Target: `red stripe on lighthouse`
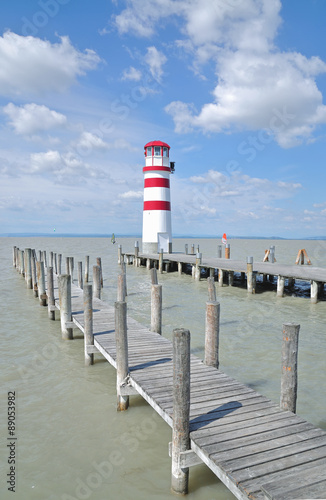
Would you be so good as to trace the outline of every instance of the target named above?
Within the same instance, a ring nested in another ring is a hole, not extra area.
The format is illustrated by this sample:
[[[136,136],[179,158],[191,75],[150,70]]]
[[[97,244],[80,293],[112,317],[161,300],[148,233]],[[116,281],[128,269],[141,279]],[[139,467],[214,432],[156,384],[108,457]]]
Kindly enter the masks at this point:
[[[153,166],[149,166],[143,167],[143,172],[153,171],[164,171],[171,172],[171,171],[170,167],[161,166],[157,166],[151,165]]]
[[[150,187],[163,187],[168,188],[170,187],[170,183],[169,179],[163,178],[146,178],[144,182],[144,186],[145,188]]]
[[[171,209],[171,203],[166,201],[145,201],[143,210],[145,211],[148,210],[163,210],[170,211]]]

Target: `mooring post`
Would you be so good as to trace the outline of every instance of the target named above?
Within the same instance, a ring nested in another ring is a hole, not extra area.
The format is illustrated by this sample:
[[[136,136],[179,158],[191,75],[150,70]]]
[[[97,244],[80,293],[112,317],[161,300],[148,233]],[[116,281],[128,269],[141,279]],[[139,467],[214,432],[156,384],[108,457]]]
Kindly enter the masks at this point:
[[[205,333],[205,356],[204,363],[209,366],[217,368],[219,367],[219,335],[220,313],[220,304],[216,301],[211,301],[206,303],[206,310]]]
[[[225,257],[226,259],[230,259],[230,244],[226,243],[228,244],[225,244]]]
[[[48,306],[48,316],[50,320],[55,320],[55,304],[54,289],[53,268],[54,267],[48,267],[47,272],[47,286]]]
[[[37,277],[36,266],[36,255],[35,250],[33,250],[32,255],[31,263],[32,275],[32,283],[33,293],[34,297],[38,297]]]
[[[25,267],[26,271],[25,273],[26,285],[28,289],[32,289],[32,274],[31,259],[31,255],[32,253],[31,248],[26,248],[25,251]]]
[[[125,275],[122,273],[118,275],[118,280],[117,278],[118,283],[117,290],[117,302],[124,302],[125,300]]]
[[[81,289],[83,289],[83,280],[82,265],[82,261],[78,261],[78,287]]]
[[[182,262],[178,262],[178,275],[182,275]]]
[[[151,331],[161,334],[162,332],[162,284],[153,284],[151,287]]]
[[[150,272],[151,274],[151,281],[152,285],[158,284],[157,271],[157,269],[156,268],[152,268]]]
[[[36,264],[37,275],[38,291],[39,302],[41,306],[46,306],[47,304],[47,298],[45,284],[45,279],[44,262],[39,260]]]
[[[53,269],[53,251],[50,251],[49,267],[52,267]]]
[[[159,258],[159,273],[163,274],[163,249],[160,249]]]
[[[63,274],[58,277],[59,300],[60,310],[60,316],[62,336],[63,340],[71,340],[73,337],[73,331],[71,299],[71,275],[67,274]]]
[[[199,251],[196,255],[195,276],[195,280],[197,281],[200,281],[201,274],[201,270],[200,266],[202,262],[202,253],[199,253]]]
[[[233,286],[234,284],[234,271],[228,271],[228,282],[229,286]]]
[[[59,276],[62,272],[62,254],[58,254],[58,274]]]
[[[171,485],[172,491],[178,494],[187,494],[188,490],[189,468],[180,468],[180,453],[190,449],[189,428],[190,400],[190,331],[185,329],[173,329],[173,416],[172,439],[172,464]]]
[[[115,302],[115,323],[116,345],[117,380],[117,410],[122,411],[127,410],[129,405],[129,396],[123,395],[121,390],[124,384],[125,386],[128,375],[128,351],[127,328],[127,306],[126,302]]]
[[[93,268],[93,294],[94,298],[102,299],[101,298],[101,289],[100,272],[100,268],[98,265],[94,265]]]
[[[224,274],[223,269],[218,269],[218,283],[219,287],[222,287],[223,285],[224,278]]]
[[[85,258],[85,282],[86,284],[89,280],[89,258],[88,254]]]
[[[71,283],[75,282],[74,281],[74,257],[69,257],[69,270],[71,277]]]
[[[139,267],[139,242],[137,241],[135,241],[135,251],[134,255],[135,255],[134,263],[135,267]]]
[[[101,257],[97,257],[96,262],[97,260],[97,265],[99,266],[100,270],[100,280],[101,288],[103,288],[103,277],[102,266]]]
[[[316,304],[318,301],[318,293],[319,289],[318,282],[316,281],[311,281],[311,295],[310,293],[311,299],[311,303]]]
[[[282,355],[282,367],[281,392],[280,405],[281,409],[290,411],[294,413],[296,412],[297,389],[297,370],[298,348],[298,344],[300,325],[293,323],[285,323],[283,326]]]
[[[44,249],[43,254],[43,259],[45,268],[49,267],[47,265],[47,253]]]
[[[275,246],[270,246],[269,261],[270,263],[274,263],[275,261]]]
[[[42,259],[42,252],[40,249],[38,252],[39,257],[38,258],[39,261],[43,260]]]
[[[88,366],[93,365],[94,361],[94,354],[89,352],[90,348],[88,347],[94,345],[93,324],[92,286],[92,285],[86,282],[83,291],[83,297],[84,319],[84,345],[85,365]]]
[[[285,278],[284,276],[278,275],[277,282],[277,297],[282,297],[284,296]]]
[[[120,266],[122,259],[122,246],[120,243],[118,246],[118,263]]]
[[[207,280],[208,287],[208,291],[209,301],[212,302],[216,301],[216,293],[215,282],[213,277],[208,277]]]
[[[253,270],[253,258],[252,256],[248,256],[247,259],[247,291],[252,294],[255,293],[254,285]]]
[[[151,259],[147,258],[146,261],[146,269],[150,270],[151,268]]]
[[[70,258],[68,257],[66,257],[65,262],[65,268],[66,274],[71,274],[70,271]]]
[[[13,267],[16,267],[16,246],[13,247],[13,252],[12,256],[13,260]]]
[[[24,252],[22,249],[20,252],[20,273],[24,278],[25,276],[25,263]]]
[[[54,272],[57,276],[58,272],[58,266],[57,257],[57,253],[54,253]]]
[[[217,252],[217,258],[222,258],[222,245],[218,245]]]
[[[185,244],[185,253],[187,256],[188,252],[188,244]]]
[[[288,287],[289,289],[293,289],[293,288],[295,285],[295,278],[288,278]]]
[[[191,246],[191,254],[194,255],[195,253],[195,246],[193,243]]]

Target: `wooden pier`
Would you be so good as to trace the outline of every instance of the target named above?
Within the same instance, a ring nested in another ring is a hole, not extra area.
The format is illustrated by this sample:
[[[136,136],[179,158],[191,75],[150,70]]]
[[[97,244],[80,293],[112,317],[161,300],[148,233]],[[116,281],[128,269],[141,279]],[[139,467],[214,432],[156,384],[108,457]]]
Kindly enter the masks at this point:
[[[255,293],[257,276],[262,276],[262,283],[272,282],[277,276],[277,296],[281,297],[285,295],[286,279],[289,290],[293,290],[295,280],[310,283],[310,295],[312,303],[317,303],[319,297],[323,296],[324,286],[326,282],[326,269],[311,266],[295,265],[286,265],[273,262],[253,262],[252,257],[247,257],[247,260],[237,260],[225,258],[203,258],[201,253],[192,254],[180,253],[168,253],[146,254],[135,252],[124,252],[120,251],[121,259],[126,258],[129,264],[133,264],[137,266],[146,266],[148,269],[154,266],[162,272],[165,271],[170,272],[174,270],[181,274],[187,268],[192,268],[192,275],[196,280],[200,280],[202,275],[215,277],[221,287],[226,281],[229,286],[234,286],[234,273],[240,274],[242,282],[247,281],[247,288],[249,293]]]
[[[49,312],[60,309],[62,334],[64,339],[72,339],[72,328],[78,328],[85,335],[85,364],[93,364],[89,357],[98,352],[118,370],[118,402],[123,401],[127,409],[130,395],[140,394],[173,429],[173,439],[169,449],[172,460],[172,485],[187,484],[188,467],[204,462],[238,499],[268,499],[272,500],[315,499],[326,498],[326,432],[314,426],[290,411],[285,411],[272,401],[217,369],[204,363],[190,352],[186,330],[174,331],[173,343],[128,317],[127,328],[123,326],[123,313],[125,301],[116,302],[114,307],[89,294],[92,286],[85,283],[84,290],[72,283],[71,274],[60,275],[53,273],[54,304],[48,303]],[[176,406],[186,387],[190,390],[190,404],[182,410],[189,416],[185,424],[189,429],[182,449],[175,433],[180,423],[176,415]],[[123,350],[128,362],[126,376],[121,379],[121,356]],[[179,363],[189,356],[188,374],[179,372]],[[122,329],[128,344],[123,346],[117,335]],[[180,355],[179,337],[183,337],[185,351]],[[121,283],[120,298],[124,299],[125,279]],[[180,380],[184,376],[190,377],[190,384]],[[22,259],[19,265],[13,263],[21,273]],[[47,269],[47,284],[52,267]],[[43,290],[41,300],[43,305],[44,295]]]

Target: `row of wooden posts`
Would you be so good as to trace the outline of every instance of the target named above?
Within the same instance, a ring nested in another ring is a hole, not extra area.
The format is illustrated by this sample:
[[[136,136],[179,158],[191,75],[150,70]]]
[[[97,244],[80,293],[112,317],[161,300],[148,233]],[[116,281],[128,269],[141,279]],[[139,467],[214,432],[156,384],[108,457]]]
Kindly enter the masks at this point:
[[[171,485],[174,492],[184,494],[188,492],[188,482],[189,468],[183,465],[187,462],[187,454],[190,448],[190,331],[186,329],[173,329],[173,419],[171,452],[172,466]],[[134,388],[128,385],[129,370],[128,361],[126,264],[121,262],[121,272],[118,276],[117,300],[115,304],[115,324],[117,383],[117,411],[127,410],[129,405],[129,395],[136,393]],[[46,253],[41,251],[37,260],[35,250],[28,249],[20,250],[14,246],[13,264],[20,273],[24,275],[28,288],[36,289],[41,305],[48,305],[50,320],[55,319],[53,266],[47,267],[47,290],[45,290],[45,269]],[[300,325],[286,322],[283,326],[281,394],[280,405],[283,410],[296,411],[297,386],[297,368],[298,340]],[[214,278],[207,278],[209,299],[206,305],[205,334],[205,351],[204,364],[219,369],[219,343],[220,305],[216,300],[216,292]],[[99,298],[102,278],[99,262],[93,268],[93,285],[85,278],[84,286],[79,285],[83,290],[85,365],[92,365],[94,361],[93,356],[98,350],[94,345],[93,322],[93,299]],[[72,318],[71,285],[73,279],[71,261],[69,260],[68,272],[64,274],[57,273],[62,338],[66,340],[72,339],[75,325]],[[154,267],[151,271],[151,331],[162,334],[162,285],[158,284],[157,271]],[[33,286],[33,269],[35,263],[37,270],[37,287]],[[95,296],[92,290],[96,290]],[[59,265],[57,271],[61,270]]]

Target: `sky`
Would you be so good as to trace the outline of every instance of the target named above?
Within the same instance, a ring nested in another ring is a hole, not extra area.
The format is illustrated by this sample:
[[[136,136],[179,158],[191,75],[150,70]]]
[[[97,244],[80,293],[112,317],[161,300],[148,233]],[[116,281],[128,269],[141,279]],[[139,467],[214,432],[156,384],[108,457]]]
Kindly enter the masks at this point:
[[[171,177],[172,230],[175,236],[238,236],[302,238],[326,235],[326,105],[326,53],[325,32],[326,2],[321,0],[70,0],[14,0],[0,5],[0,233],[142,235],[144,144],[158,139],[170,144],[170,159],[175,162],[175,172]]]

